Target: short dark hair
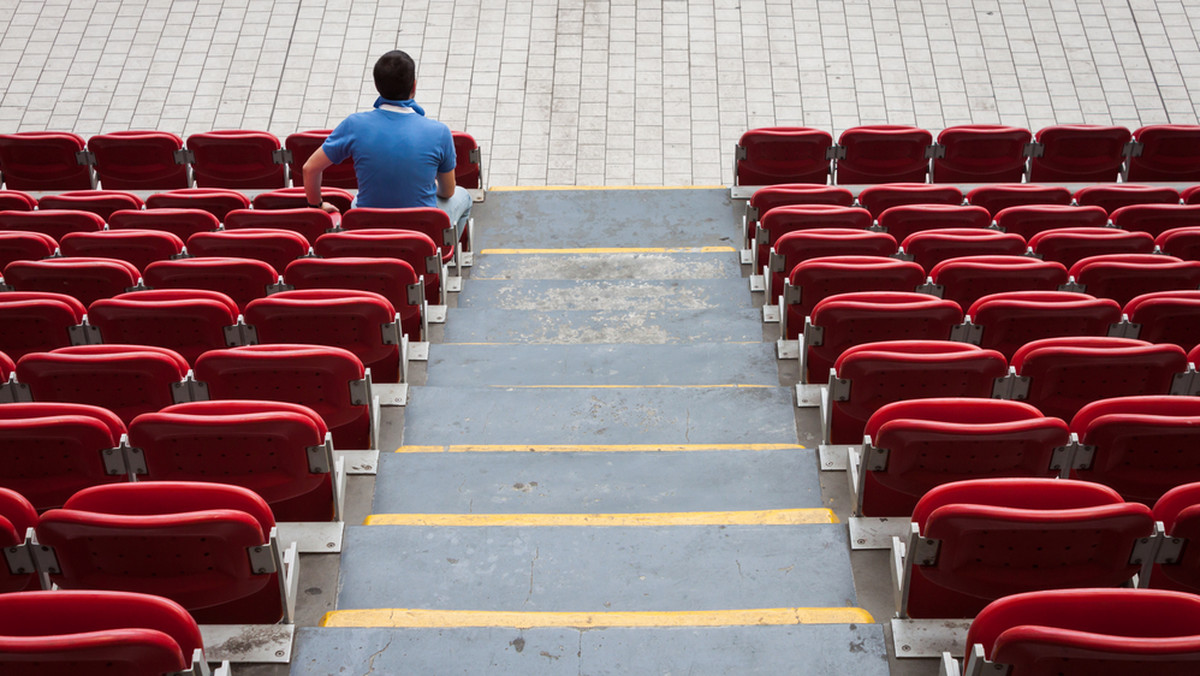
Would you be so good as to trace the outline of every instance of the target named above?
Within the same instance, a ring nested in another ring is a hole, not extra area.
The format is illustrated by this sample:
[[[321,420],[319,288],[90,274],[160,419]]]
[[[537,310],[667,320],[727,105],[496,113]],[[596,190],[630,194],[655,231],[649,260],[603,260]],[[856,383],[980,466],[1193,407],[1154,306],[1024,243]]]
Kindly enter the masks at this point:
[[[376,63],[373,70],[373,76],[376,88],[380,95],[385,98],[395,100],[406,100],[412,95],[415,78],[415,64],[412,58],[405,52],[398,50],[392,50],[383,55]]]

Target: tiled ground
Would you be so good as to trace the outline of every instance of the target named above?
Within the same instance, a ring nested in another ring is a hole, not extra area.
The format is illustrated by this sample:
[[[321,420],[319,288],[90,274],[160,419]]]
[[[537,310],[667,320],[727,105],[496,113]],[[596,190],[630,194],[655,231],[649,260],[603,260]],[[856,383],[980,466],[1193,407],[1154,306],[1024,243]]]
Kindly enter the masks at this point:
[[[1000,122],[1037,128],[1052,123],[1196,123],[1200,90],[1200,2],[1175,0],[640,0],[0,0],[0,130],[71,130],[84,135],[133,128],[156,128],[186,134],[218,128],[265,129],[282,136],[299,129],[328,127],[374,99],[369,67],[383,51],[400,46],[418,59],[418,98],[433,115],[476,136],[484,149],[485,175],[489,185],[671,185],[731,183],[731,147],[747,127],[804,124],[837,132],[860,123],[908,123],[936,131],[951,124]]]

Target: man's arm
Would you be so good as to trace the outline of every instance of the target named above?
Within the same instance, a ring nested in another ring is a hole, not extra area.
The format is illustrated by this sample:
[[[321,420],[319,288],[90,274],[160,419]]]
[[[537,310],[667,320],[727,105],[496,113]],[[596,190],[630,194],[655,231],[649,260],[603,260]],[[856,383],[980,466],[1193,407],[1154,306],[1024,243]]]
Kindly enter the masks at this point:
[[[455,170],[439,173],[436,180],[437,184],[437,196],[443,199],[448,199],[454,195],[456,183],[455,178]],[[307,186],[308,180],[306,172],[305,181]]]
[[[338,210],[333,205],[323,201],[321,191],[321,183],[324,170],[333,164],[322,148],[318,148],[308,159],[303,166],[302,171],[306,198],[309,205],[320,204],[323,210],[332,213]]]

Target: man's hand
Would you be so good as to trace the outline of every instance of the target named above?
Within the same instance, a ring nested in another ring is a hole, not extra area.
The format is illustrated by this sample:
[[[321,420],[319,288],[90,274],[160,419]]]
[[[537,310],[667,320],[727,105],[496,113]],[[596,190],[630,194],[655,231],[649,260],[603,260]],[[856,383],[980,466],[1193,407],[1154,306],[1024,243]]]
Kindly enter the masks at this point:
[[[326,212],[331,214],[335,214],[339,212],[339,210],[336,206],[331,203],[327,201],[322,201],[320,209]]]

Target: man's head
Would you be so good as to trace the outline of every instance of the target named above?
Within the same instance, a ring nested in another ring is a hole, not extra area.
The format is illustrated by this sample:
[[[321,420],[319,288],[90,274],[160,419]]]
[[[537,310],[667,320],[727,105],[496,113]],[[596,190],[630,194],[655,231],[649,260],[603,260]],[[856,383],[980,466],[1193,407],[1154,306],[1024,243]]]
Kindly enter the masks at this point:
[[[376,63],[373,70],[373,75],[376,88],[380,95],[386,99],[403,100],[410,98],[413,94],[415,82],[415,64],[412,58],[405,52],[398,50],[386,52]]]

